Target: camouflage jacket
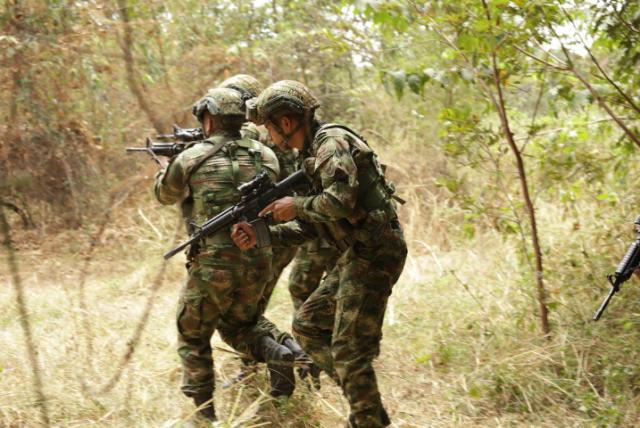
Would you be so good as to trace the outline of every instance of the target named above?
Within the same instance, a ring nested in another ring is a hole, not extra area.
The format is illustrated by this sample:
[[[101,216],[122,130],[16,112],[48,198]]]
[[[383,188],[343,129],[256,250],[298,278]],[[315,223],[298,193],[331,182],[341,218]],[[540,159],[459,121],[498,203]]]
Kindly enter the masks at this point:
[[[352,239],[367,240],[372,238],[379,227],[397,218],[395,205],[392,199],[394,188],[385,178],[383,169],[373,151],[363,139],[344,127],[329,124],[319,127],[315,132],[313,141],[302,153],[304,167],[313,180],[313,191],[309,196],[295,196],[296,220],[271,228],[274,242],[289,245],[298,244],[317,235],[335,244]]]
[[[185,199],[189,200],[190,209],[186,213],[183,205],[183,214],[187,220],[199,224],[239,201],[240,197],[236,187],[249,180],[262,170],[268,171],[272,179],[276,179],[279,173],[278,162],[273,152],[267,147],[254,140],[243,138],[220,130],[202,142],[195,143],[171,160],[169,165],[157,175],[155,186],[156,197],[163,204],[172,204]],[[203,157],[221,140],[229,141],[220,150],[197,167]],[[228,237],[219,239],[230,242]]]

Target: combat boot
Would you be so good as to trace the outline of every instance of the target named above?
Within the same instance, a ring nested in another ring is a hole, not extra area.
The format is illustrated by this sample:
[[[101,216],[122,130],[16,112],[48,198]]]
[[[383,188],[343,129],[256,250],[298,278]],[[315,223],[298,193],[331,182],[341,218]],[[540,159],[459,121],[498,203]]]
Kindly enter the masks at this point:
[[[320,388],[320,375],[321,369],[315,364],[311,358],[300,346],[294,339],[288,337],[283,341],[283,345],[289,349],[293,354],[296,362],[299,367],[298,372],[300,378],[305,379],[307,375],[310,375],[312,384],[318,391]]]
[[[380,411],[380,420],[382,424],[383,427],[386,427],[392,424],[389,417],[385,409],[382,407]],[[350,413],[349,418],[346,427],[347,428],[359,428],[358,424],[357,424],[355,415]]]
[[[203,418],[209,421],[213,422],[217,421],[214,408],[213,401],[213,393],[202,393],[196,395],[193,397],[196,407],[198,407],[198,414]]]
[[[266,363],[270,374],[271,393],[272,397],[291,396],[295,388],[294,363],[294,354],[286,347],[277,343],[271,336],[265,336],[260,341],[260,354]]]

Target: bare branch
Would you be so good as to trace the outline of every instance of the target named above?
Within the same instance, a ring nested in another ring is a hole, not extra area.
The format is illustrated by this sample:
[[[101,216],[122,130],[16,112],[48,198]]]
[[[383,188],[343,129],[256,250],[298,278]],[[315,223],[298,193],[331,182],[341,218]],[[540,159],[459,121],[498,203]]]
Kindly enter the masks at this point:
[[[593,54],[591,50],[586,43],[580,33],[575,23],[567,11],[563,8],[561,8],[565,16],[570,22],[574,28],[582,45],[588,53],[590,58],[602,75],[616,90],[623,98],[636,112],[640,113],[640,109],[632,99],[620,88],[618,84],[613,81],[602,67],[600,63],[597,59]]]
[[[640,138],[630,129],[626,125],[620,118],[609,106],[603,97],[576,68],[573,62],[571,55],[559,36],[551,23],[548,23],[549,28],[553,33],[559,42],[571,72],[578,78],[589,91],[599,104],[609,115],[631,140],[640,148]]]
[[[615,5],[611,7],[614,11],[614,12],[620,21],[624,24],[627,29],[633,33],[638,34],[640,34],[640,30],[636,28],[622,16],[622,11],[621,11],[616,10]]]
[[[565,64],[554,64],[546,60],[540,58],[518,46],[514,44],[514,48],[526,56],[546,66],[547,67],[555,69],[561,71],[570,71],[569,67]]]

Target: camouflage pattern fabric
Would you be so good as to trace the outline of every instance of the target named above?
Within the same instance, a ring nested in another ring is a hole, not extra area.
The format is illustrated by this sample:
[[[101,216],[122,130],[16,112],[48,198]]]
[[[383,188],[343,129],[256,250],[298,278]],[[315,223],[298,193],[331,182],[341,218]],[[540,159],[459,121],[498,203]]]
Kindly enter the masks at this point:
[[[239,255],[236,247],[219,246],[200,253],[192,260],[188,269],[189,278],[180,295],[177,316],[178,342],[178,353],[182,361],[183,373],[181,390],[186,395],[191,397],[215,390],[212,351],[210,341],[216,327],[227,343],[239,352],[257,358],[257,349],[260,338],[269,333],[260,331],[256,326],[260,313],[259,309],[260,298],[264,289],[264,272],[270,269],[271,255],[268,251],[256,250]]]
[[[280,173],[276,180],[282,180],[297,170],[296,165],[296,156],[290,152],[286,152],[280,149],[267,139],[262,137],[262,134],[256,125],[251,122],[246,122],[242,125],[241,132],[243,138],[247,138],[261,142],[272,150],[278,161]],[[265,286],[262,297],[259,304],[260,308],[260,314],[264,314],[276,285],[281,274],[284,269],[291,261],[295,255],[297,249],[294,247],[272,247],[272,254],[271,275]],[[267,331],[277,342],[281,344],[288,338],[294,339],[289,333],[281,331],[275,324],[263,316],[258,319],[258,331]],[[220,334],[225,342],[233,341],[233,337],[227,337],[225,333],[228,329],[224,328],[220,328]],[[224,319],[220,325],[224,327]]]
[[[195,103],[192,110],[193,115],[201,122],[204,111],[208,111],[212,116],[237,116],[244,117],[245,113],[244,99],[238,91],[228,88],[213,88],[206,95]]]
[[[407,250],[391,196],[391,192],[373,152],[368,145],[354,134],[341,128],[319,128],[314,133],[314,139],[303,154],[309,157],[304,164],[314,181],[315,195],[294,197],[297,219],[271,228],[273,243],[296,245],[313,236],[325,237],[340,248],[346,248],[334,268],[296,313],[293,326],[294,336],[314,361],[340,384],[351,408],[351,419],[358,428],[382,427],[387,425],[372,363],[378,354],[383,319],[389,295],[403,268]]]
[[[330,272],[334,267],[341,253],[334,247],[323,240],[319,239],[315,239],[304,244],[298,249],[289,278],[289,292],[296,312],[312,293],[317,289],[324,274]]]
[[[306,86],[299,82],[290,80],[282,80],[271,85],[264,90],[255,98],[250,99],[246,103],[247,117],[253,122],[260,125],[270,120],[270,115],[275,112],[283,108],[298,113],[304,113],[311,114],[314,110],[320,106],[320,102],[309,90]]]
[[[406,246],[400,229],[386,226],[378,238],[365,242],[357,242],[340,257],[336,266],[304,303],[296,313],[293,326],[294,335],[302,347],[313,359],[315,363],[339,383],[351,406],[351,410],[358,427],[383,427],[381,416],[383,408],[372,363],[379,353],[384,313],[392,288],[402,271],[406,255]]]
[[[233,89],[241,93],[244,100],[259,96],[258,95],[262,92],[263,88],[259,81],[254,76],[243,74],[238,74],[227,79],[218,85],[217,87]]]
[[[250,122],[245,122],[242,126],[240,132],[242,137],[248,139],[258,141],[264,144],[261,132],[256,125]]]
[[[182,391],[189,396],[210,392],[214,389],[214,375],[210,339],[217,326],[221,334],[234,349],[256,358],[258,344],[261,338],[269,333],[256,327],[260,312],[260,301],[265,285],[265,272],[269,272],[272,258],[270,249],[256,249],[243,253],[231,241],[229,234],[223,233],[201,240],[198,250],[191,255],[188,265],[189,278],[180,296],[177,318],[178,334],[178,353],[182,361],[183,375]],[[239,133],[217,131],[205,141],[196,143],[173,159],[165,170],[161,171],[156,178],[155,193],[159,201],[164,204],[178,203],[187,193],[192,200],[190,218],[199,224],[239,201],[240,195],[236,186],[247,181],[264,169],[275,179],[279,172],[277,160],[271,150],[256,141],[241,138]],[[202,160],[219,141],[225,141],[224,147],[195,169]]]

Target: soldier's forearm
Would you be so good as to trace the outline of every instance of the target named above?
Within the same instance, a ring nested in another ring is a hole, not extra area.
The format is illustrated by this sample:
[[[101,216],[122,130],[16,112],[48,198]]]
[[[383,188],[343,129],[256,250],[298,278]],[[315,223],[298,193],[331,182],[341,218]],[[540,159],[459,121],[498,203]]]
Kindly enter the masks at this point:
[[[286,223],[270,226],[270,230],[272,242],[272,245],[279,246],[298,246],[311,239],[317,238],[317,233],[313,227],[305,223],[295,220]]]
[[[296,211],[298,218],[308,222],[329,222],[336,221],[351,215],[353,208],[335,196],[328,192],[324,192],[319,195],[299,198],[295,201]]]

